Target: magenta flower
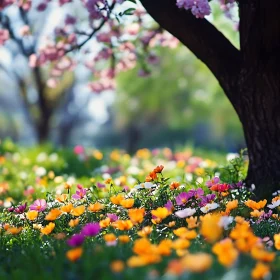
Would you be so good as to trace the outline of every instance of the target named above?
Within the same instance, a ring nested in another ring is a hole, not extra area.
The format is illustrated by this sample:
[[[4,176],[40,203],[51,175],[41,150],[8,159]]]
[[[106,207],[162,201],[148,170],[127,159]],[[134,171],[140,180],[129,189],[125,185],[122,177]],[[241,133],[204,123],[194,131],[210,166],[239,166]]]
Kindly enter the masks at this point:
[[[206,182],[206,186],[210,188],[211,187],[214,185],[219,183],[220,182],[220,178],[216,176],[214,178]]]
[[[77,188],[76,193],[72,195],[72,198],[77,200],[80,199],[84,198],[84,197],[86,194],[87,190],[80,185],[77,186],[78,190]]]
[[[209,203],[212,203],[216,197],[216,195],[214,194],[210,194],[206,195],[204,198],[203,196],[200,204],[200,206],[204,206]]]
[[[204,194],[204,192],[202,188],[198,188],[198,189],[195,190],[195,189],[190,190],[188,193],[190,197],[195,197],[197,199],[201,198]]]
[[[183,192],[181,193],[175,198],[177,206],[178,205],[183,205],[187,203],[188,199],[192,197],[192,194],[190,193]]]
[[[169,213],[170,212],[174,209],[173,202],[172,204],[171,200],[168,200],[166,204],[163,206],[168,209]]]
[[[73,235],[70,239],[67,240],[67,244],[72,247],[76,247],[82,245],[83,241],[84,243],[85,236],[81,234],[77,234]]]
[[[106,187],[106,185],[99,182],[97,182],[96,186],[100,189],[102,189]]]
[[[20,205],[16,208],[13,210],[18,214],[22,214],[25,210],[27,206],[27,203]]]
[[[87,236],[93,236],[97,235],[100,231],[101,228],[100,227],[99,223],[90,223],[86,224],[83,228],[81,232],[82,235]]]
[[[35,210],[39,212],[40,212],[44,211],[47,207],[47,205],[46,200],[42,199],[38,199],[36,200],[35,200],[33,204],[30,206],[30,210]]]

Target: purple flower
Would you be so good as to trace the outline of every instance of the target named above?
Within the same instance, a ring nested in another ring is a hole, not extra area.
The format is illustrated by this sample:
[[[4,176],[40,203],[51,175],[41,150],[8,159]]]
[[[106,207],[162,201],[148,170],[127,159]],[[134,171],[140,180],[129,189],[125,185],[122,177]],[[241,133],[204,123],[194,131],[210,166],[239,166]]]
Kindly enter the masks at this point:
[[[85,236],[81,234],[77,234],[73,235],[70,239],[67,240],[67,244],[72,247],[76,247],[81,245],[84,242]]]
[[[18,214],[22,214],[25,210],[27,206],[27,203],[20,205],[16,208],[13,210]]]
[[[12,206],[13,207],[9,207],[8,210],[10,212],[14,212],[15,208]]]
[[[178,205],[183,205],[187,203],[188,199],[192,197],[192,194],[190,193],[183,192],[181,193],[175,198],[177,206]]]
[[[204,197],[200,197],[202,198],[200,205],[200,206],[204,206],[209,203],[212,203],[216,197],[216,195],[214,194],[209,194]]]
[[[202,197],[204,193],[203,189],[201,188],[197,188],[199,189],[194,190],[196,189],[193,189],[189,191],[188,192],[190,198],[193,197],[197,198],[197,199]]]
[[[172,202],[170,201],[172,200],[168,200],[166,204],[163,206],[168,209],[169,213],[170,212],[172,211],[174,207]]]
[[[90,223],[86,224],[83,228],[81,232],[82,235],[87,236],[93,236],[97,235],[100,231],[101,228],[100,227],[99,223]]]
[[[33,204],[30,206],[30,210],[35,210],[39,212],[40,212],[44,211],[47,207],[47,205],[46,200],[42,199],[38,199],[36,200],[35,200]]]
[[[99,189],[102,189],[106,187],[106,185],[101,183],[97,182],[97,184],[96,184]]]
[[[80,185],[78,185],[77,188],[78,188],[75,194],[73,195],[72,196],[73,199],[78,199],[76,200],[81,199],[86,195],[87,190]]]

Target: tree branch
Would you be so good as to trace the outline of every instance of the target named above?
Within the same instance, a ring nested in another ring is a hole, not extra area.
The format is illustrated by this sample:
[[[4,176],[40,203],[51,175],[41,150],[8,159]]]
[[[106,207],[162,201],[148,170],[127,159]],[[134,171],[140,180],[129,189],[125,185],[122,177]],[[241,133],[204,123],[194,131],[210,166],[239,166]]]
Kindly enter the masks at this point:
[[[177,8],[175,0],[140,0],[147,11],[159,24],[163,28],[170,32],[174,36],[178,39],[194,53],[198,58],[204,62],[217,78],[228,97],[232,102],[236,97],[230,93],[230,86],[234,81],[240,69],[241,57],[239,50],[234,47],[227,38],[210,23],[205,19],[197,19],[188,11]]]

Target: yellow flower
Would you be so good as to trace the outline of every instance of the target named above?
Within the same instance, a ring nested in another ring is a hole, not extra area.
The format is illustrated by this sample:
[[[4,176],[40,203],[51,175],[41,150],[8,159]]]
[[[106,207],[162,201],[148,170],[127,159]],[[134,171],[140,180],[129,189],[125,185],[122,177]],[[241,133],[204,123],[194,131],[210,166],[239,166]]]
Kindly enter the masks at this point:
[[[265,206],[267,202],[267,200],[262,200],[258,202],[256,202],[252,200],[247,200],[244,204],[248,207],[254,210],[259,210],[265,207]]]
[[[121,201],[125,199],[124,198],[122,194],[118,194],[118,195],[110,197],[110,199],[113,204],[120,205]]]
[[[68,251],[67,250],[66,256],[70,261],[74,262],[78,260],[81,256],[83,252],[83,249],[80,247],[72,249]]]
[[[144,208],[137,208],[133,209],[129,209],[128,211],[128,215],[133,224],[141,223],[142,222],[144,218],[145,210]]]
[[[124,207],[125,208],[129,208],[133,207],[134,203],[134,199],[125,199],[121,201],[120,200],[120,205]]]
[[[270,267],[267,265],[260,262],[258,262],[255,267],[252,271],[251,274],[252,278],[257,280],[258,278],[258,280],[263,279],[267,278],[266,277],[270,272]]]
[[[102,152],[101,152],[98,150],[94,150],[92,154],[94,158],[98,160],[102,160],[103,159],[103,155]]]
[[[184,257],[181,259],[182,266],[185,270],[197,273],[199,272],[203,272],[207,270],[211,267],[212,263],[212,256],[206,253],[197,253],[195,254],[188,254]]]
[[[77,216],[75,217],[80,216],[85,212],[85,206],[83,205],[79,205],[81,206],[78,206],[72,209],[70,213],[72,214],[70,215]]]
[[[57,208],[53,208],[55,209],[51,209],[49,213],[46,215],[45,220],[52,221],[56,220],[62,213],[62,211]]]
[[[274,237],[274,245],[277,250],[280,250],[280,234],[275,234]]]
[[[133,251],[135,254],[140,255],[152,254],[156,253],[156,246],[150,243],[150,241],[146,238],[140,238],[142,239],[138,239],[134,242]]]
[[[221,236],[223,230],[222,229],[219,225],[220,217],[220,215],[216,215],[206,214],[205,216],[200,218],[201,220],[201,226],[200,231],[201,235],[205,237],[208,242],[212,243],[218,240]]]
[[[141,256],[133,256],[131,257],[127,260],[127,263],[128,267],[133,267],[131,268],[138,267],[139,267],[147,265],[146,259]]]
[[[257,218],[261,216],[263,213],[264,215],[264,211],[255,210],[251,212],[250,213],[251,217],[253,217]]]
[[[75,218],[77,219],[71,219],[68,224],[70,227],[74,227],[78,225],[79,223],[79,218]]]
[[[229,201],[226,206],[226,212],[227,214],[231,212],[230,211],[238,207],[238,200],[231,200],[233,201]]]
[[[157,249],[157,253],[163,256],[169,256],[171,254],[171,250],[173,243],[172,241],[168,239],[163,239],[165,240],[161,240],[159,244],[156,249]]]
[[[40,230],[42,234],[47,235],[51,233],[55,227],[55,224],[51,222],[48,224],[48,225],[42,228],[40,229],[42,230]]]
[[[88,210],[92,212],[97,212],[103,209],[104,209],[104,205],[98,202],[97,202],[93,204],[91,204],[89,205]]]
[[[120,260],[116,260],[112,262],[111,261],[110,267],[113,272],[118,273],[122,272],[124,270],[125,266],[124,262]]]
[[[238,256],[238,251],[234,247],[232,240],[228,238],[222,240],[214,245],[212,248],[213,253],[215,253],[218,257],[218,261],[223,265],[227,267],[229,267],[233,265],[236,260]]]
[[[162,219],[166,218],[169,214],[169,212],[167,208],[163,207],[159,207],[155,210],[152,210],[151,212],[153,216],[155,216],[160,219],[162,220]]]
[[[38,216],[38,211],[34,210],[30,210],[32,211],[28,211],[26,214],[27,219],[32,221],[36,219]]]
[[[65,205],[60,208],[62,212],[70,213],[73,208],[73,204],[72,203],[68,203],[70,204]]]

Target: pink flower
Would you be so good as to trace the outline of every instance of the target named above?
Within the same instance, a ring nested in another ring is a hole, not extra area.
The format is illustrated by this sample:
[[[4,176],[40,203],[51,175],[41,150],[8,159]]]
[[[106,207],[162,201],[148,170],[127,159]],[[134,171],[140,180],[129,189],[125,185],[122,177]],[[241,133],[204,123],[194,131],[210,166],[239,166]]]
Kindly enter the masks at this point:
[[[192,197],[192,194],[184,192],[181,193],[175,198],[177,206],[178,205],[183,205],[187,203],[188,199]]]
[[[108,213],[107,216],[109,219],[110,217],[110,221],[113,222],[117,221],[118,220],[118,216],[116,214],[112,214]]]
[[[39,212],[40,212],[44,211],[47,207],[47,204],[45,199],[39,199],[35,200],[33,204],[30,206],[30,210],[35,210]]]
[[[172,200],[168,200],[166,204],[163,206],[168,209],[169,212],[173,211],[174,207],[172,202],[170,201]]]
[[[211,187],[214,185],[218,184],[220,181],[219,177],[215,176],[214,178],[206,182],[206,186],[210,188]]]
[[[82,245],[83,241],[84,243],[85,236],[81,234],[77,234],[73,235],[70,239],[67,240],[67,244],[72,247],[74,247]]]
[[[73,200],[74,199],[78,199],[76,200],[80,199],[84,198],[84,197],[86,194],[87,190],[80,185],[77,186],[78,189],[77,189],[75,194],[72,195]]]
[[[9,31],[5,29],[0,29],[0,46],[3,45],[4,45],[4,44],[9,38]]]
[[[77,155],[83,154],[85,151],[84,147],[80,145],[78,145],[74,147],[74,153]]]

